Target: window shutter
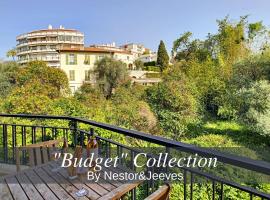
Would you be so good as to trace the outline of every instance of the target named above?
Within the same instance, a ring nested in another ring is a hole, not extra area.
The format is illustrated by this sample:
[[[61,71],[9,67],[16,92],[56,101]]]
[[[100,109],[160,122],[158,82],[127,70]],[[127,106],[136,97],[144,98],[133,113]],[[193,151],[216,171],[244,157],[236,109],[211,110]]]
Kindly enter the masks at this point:
[[[66,54],[66,65],[68,65],[68,54]]]
[[[74,54],[74,64],[77,65],[77,54]]]

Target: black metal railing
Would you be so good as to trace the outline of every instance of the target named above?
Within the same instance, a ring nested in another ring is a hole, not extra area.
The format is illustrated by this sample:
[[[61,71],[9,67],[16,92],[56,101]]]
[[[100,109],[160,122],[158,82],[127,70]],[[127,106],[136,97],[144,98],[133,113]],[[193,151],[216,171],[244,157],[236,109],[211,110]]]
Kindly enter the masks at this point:
[[[197,154],[203,157],[213,157],[217,158],[219,163],[255,173],[258,173],[258,176],[263,175],[268,177],[270,174],[270,164],[267,162],[255,160],[244,157],[234,155],[226,154],[222,152],[210,149],[196,147],[196,146],[183,143],[133,130],[126,129],[111,125],[75,117],[61,116],[31,115],[18,114],[0,114],[0,134],[1,140],[0,145],[1,149],[0,156],[0,162],[15,164],[15,147],[52,139],[64,136],[68,138],[70,146],[75,146],[79,144],[83,146],[87,140],[91,135],[95,134],[100,144],[100,153],[109,158],[113,152],[111,148],[114,148],[116,153],[120,156],[124,151],[129,152],[130,158],[121,161],[123,165],[132,170],[137,170],[131,162],[136,154],[142,152],[140,148],[136,148],[123,144],[113,137],[108,138],[101,134],[101,130],[105,130],[110,133],[122,135],[130,139],[135,139],[157,145],[165,151],[169,153],[184,153]],[[198,179],[208,180],[204,184],[209,187],[210,199],[231,199],[227,193],[229,187],[241,192],[245,198],[252,199],[270,199],[270,191],[263,191],[247,185],[240,181],[236,182],[218,174],[213,174],[200,169],[183,167],[175,169],[165,169],[168,170],[180,170],[183,174],[183,182],[179,183],[182,187],[180,199],[191,199],[196,198],[196,190],[201,183],[195,181]],[[157,189],[163,183],[156,181],[150,180],[145,182],[141,189],[147,196]],[[131,199],[143,199],[138,196],[135,188],[130,195]],[[145,170],[157,171],[160,169],[154,168],[149,168]],[[148,156],[156,157],[156,154],[148,154]],[[270,184],[266,182],[263,184]]]

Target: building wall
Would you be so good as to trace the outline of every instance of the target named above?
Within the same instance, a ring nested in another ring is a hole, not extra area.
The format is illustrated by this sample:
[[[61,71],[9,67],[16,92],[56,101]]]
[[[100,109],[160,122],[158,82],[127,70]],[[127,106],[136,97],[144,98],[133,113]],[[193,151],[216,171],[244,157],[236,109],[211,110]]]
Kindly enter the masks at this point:
[[[132,54],[118,53],[114,53],[114,54],[113,58],[117,60],[119,60],[125,63],[130,70],[135,69],[134,63],[134,59],[135,60],[133,55]]]
[[[157,61],[157,54],[156,53],[153,53],[149,54],[141,55],[138,59],[145,63],[148,62],[156,61],[155,62]]]
[[[134,58],[136,59],[140,56],[145,52],[146,48],[141,44],[129,43],[131,44],[122,45],[121,48],[122,48],[129,51],[133,54]]]
[[[84,83],[88,83],[95,84],[96,80],[95,75],[92,73],[94,69],[96,61],[97,61],[107,56],[112,57],[121,61],[127,64],[127,68],[130,69],[129,65],[133,64],[133,58],[131,54],[125,53],[120,53],[102,52],[96,53],[98,52],[68,51],[60,51],[60,68],[67,74],[69,81],[70,88],[73,93]],[[133,81],[133,82],[144,85],[149,85],[158,83],[161,79],[149,79],[145,77],[146,71],[129,70],[129,74]]]
[[[70,87],[73,92],[79,88],[84,82],[86,82],[94,84],[95,82],[95,78],[92,74],[89,80],[86,79],[86,71],[89,70],[93,71],[94,67],[96,61],[105,57],[105,56],[109,56],[111,55],[107,53],[103,53],[75,52],[61,52],[60,55],[60,68],[67,74],[69,81]],[[72,65],[69,60],[71,55],[74,55],[76,58],[76,62]],[[71,70],[75,71],[74,72],[74,80],[71,80]],[[86,55],[90,57],[89,64],[86,60]]]
[[[49,67],[50,66],[59,67],[60,65],[59,60],[59,56],[56,50],[64,46],[71,47],[83,47],[84,43],[84,34],[79,32],[75,30],[60,28],[62,29],[52,29],[52,27],[49,27],[50,29],[34,31],[24,34],[17,36],[16,41],[17,39],[17,49],[16,47],[18,61],[21,65],[30,61],[39,60],[45,61]]]

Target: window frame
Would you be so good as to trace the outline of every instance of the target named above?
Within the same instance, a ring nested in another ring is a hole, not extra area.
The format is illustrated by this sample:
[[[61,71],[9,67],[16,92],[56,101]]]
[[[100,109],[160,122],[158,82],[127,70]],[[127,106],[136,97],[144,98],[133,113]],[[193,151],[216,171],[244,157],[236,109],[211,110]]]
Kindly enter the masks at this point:
[[[75,75],[75,70],[69,70],[69,81],[75,81],[76,80]],[[72,73],[71,74],[71,72],[72,72]]]

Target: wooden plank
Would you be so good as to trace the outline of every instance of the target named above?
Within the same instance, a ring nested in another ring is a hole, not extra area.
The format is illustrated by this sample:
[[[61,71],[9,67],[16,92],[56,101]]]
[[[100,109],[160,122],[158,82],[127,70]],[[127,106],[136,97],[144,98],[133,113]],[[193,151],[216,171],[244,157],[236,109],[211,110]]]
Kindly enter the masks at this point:
[[[110,189],[110,191],[113,189],[114,189],[122,185],[123,183],[120,182],[116,180],[106,180],[107,184],[109,184],[113,186],[114,188]],[[103,171],[100,171],[101,177],[102,177],[106,176],[104,174],[104,170],[103,172],[104,169],[101,170]],[[102,179],[105,181],[103,178]]]
[[[43,147],[41,148],[43,159],[43,163],[47,163],[49,161],[48,157],[49,159],[48,152],[48,148],[47,147]]]
[[[104,171],[103,173],[105,173],[105,171],[114,173],[119,173],[117,174],[124,172],[126,172],[121,168],[119,168],[119,165],[116,169],[115,167],[107,168],[103,166],[102,171]],[[112,180],[111,183],[117,187],[122,186],[120,185],[124,184],[128,182],[125,180]],[[133,173],[133,171],[129,170],[126,171]]]
[[[22,187],[29,198],[29,199],[36,200],[43,200],[43,199],[40,194],[35,187],[31,182],[26,175],[22,173],[18,173],[16,176],[18,181],[21,185],[21,187]]]
[[[112,184],[107,180],[106,181],[103,179],[103,175],[104,176],[102,171],[100,171],[101,177],[100,176],[101,182],[97,183],[100,185],[104,188],[108,190],[109,191],[110,191],[116,188],[116,186]]]
[[[108,193],[109,193],[109,191],[103,188],[103,187],[96,183],[90,183],[84,182],[87,186],[93,190],[101,196],[103,196]]]
[[[33,170],[28,170],[24,172],[31,181],[36,188],[42,196],[45,199],[54,200],[58,200],[58,199],[54,194],[48,187],[39,177]]]
[[[20,170],[20,150],[17,146],[16,149],[16,167],[18,173]]]
[[[35,149],[31,148],[26,149],[28,150],[29,156],[29,165],[32,167],[36,166],[35,165],[35,161],[34,150]]]
[[[76,179],[72,180],[69,181],[73,184],[73,185],[79,189],[80,189],[84,188],[88,190],[88,195],[86,196],[92,200],[95,200],[101,197],[99,196],[101,195],[99,195],[94,191],[86,185],[81,182],[80,180]],[[59,171],[61,175],[65,177],[67,180],[68,178],[68,174],[66,170],[61,170]]]
[[[49,146],[56,145],[60,143],[60,142],[64,142],[64,141],[63,137],[62,139],[52,140],[41,142],[33,144],[27,145],[28,146],[24,146],[20,147],[23,148],[27,147],[26,148],[30,147],[34,148],[36,147]]]
[[[7,185],[4,179],[2,178],[0,178],[0,199],[3,200],[1,199],[6,200],[13,200],[13,198]]]
[[[164,185],[161,187],[156,191],[146,198],[145,200],[168,200],[169,196],[170,186],[168,185]]]
[[[71,183],[78,189],[84,188],[88,190],[88,195],[86,196],[92,200],[95,200],[101,197],[99,196],[101,195],[99,195],[94,191],[87,186],[88,185],[83,184],[80,180],[76,179],[72,180],[69,180],[69,176],[67,172],[67,171],[68,170],[63,168],[59,170],[59,174],[60,174]],[[53,166],[55,164],[51,163],[49,163]]]
[[[113,190],[104,196],[103,196],[98,200],[106,200],[110,199],[111,200],[115,200],[119,199],[125,194],[138,186],[142,181],[139,181],[139,182],[123,184],[119,187]]]
[[[62,176],[60,174],[56,173],[53,173],[51,170],[53,169],[48,165],[42,167],[47,174],[51,177],[69,193],[74,199],[82,200],[86,200],[89,198],[85,197],[78,197],[74,194],[78,191],[78,189],[74,187],[71,183]]]
[[[71,200],[73,199],[62,187],[49,176],[48,175],[43,169],[39,167],[40,168],[35,168],[34,170],[47,185],[59,199]]]
[[[17,180],[14,176],[8,176],[6,177],[5,178],[5,179],[7,183],[12,195],[15,200],[28,200],[28,198],[25,193],[23,189],[21,187]]]
[[[33,148],[35,149],[36,160],[36,164],[37,166],[42,164],[41,155],[41,151],[40,147]]]

